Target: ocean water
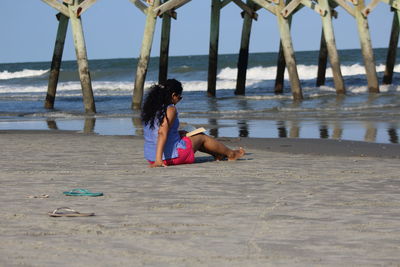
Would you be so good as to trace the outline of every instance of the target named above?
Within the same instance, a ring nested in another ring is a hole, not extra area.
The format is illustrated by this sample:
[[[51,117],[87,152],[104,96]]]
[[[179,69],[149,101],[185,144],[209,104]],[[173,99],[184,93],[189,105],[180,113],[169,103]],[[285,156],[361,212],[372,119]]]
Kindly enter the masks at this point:
[[[339,53],[347,92],[345,96],[337,96],[334,88],[331,71],[328,65],[326,84],[320,87],[315,86],[317,74],[318,51],[296,52],[296,57],[304,98],[301,102],[293,102],[287,73],[286,72],[284,94],[274,95],[277,53],[258,53],[250,54],[245,96],[235,96],[238,54],[220,55],[217,82],[217,94],[215,98],[206,96],[208,59],[208,55],[171,57],[169,63],[169,77],[182,81],[184,87],[183,100],[178,105],[181,122],[185,124],[203,125],[209,130],[209,134],[219,137],[327,138],[385,143],[397,143],[400,126],[400,64],[395,65],[393,85],[380,85],[380,94],[369,94],[360,50],[341,50]],[[96,104],[97,114],[90,116],[84,115],[81,89],[75,61],[63,61],[54,110],[44,109],[44,100],[46,96],[50,62],[37,62],[0,64],[0,130],[8,129],[55,130],[70,130],[110,135],[142,135],[139,113],[130,110],[137,59],[109,59],[105,60],[91,60],[89,64]],[[158,80],[158,58],[152,58],[144,87],[148,88]],[[374,49],[379,82],[382,80],[386,57],[386,49]]]

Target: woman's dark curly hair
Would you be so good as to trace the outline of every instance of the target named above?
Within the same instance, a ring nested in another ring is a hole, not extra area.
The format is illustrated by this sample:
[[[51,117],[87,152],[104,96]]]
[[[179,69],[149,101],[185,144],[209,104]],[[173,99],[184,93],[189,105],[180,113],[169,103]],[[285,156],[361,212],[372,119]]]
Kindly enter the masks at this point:
[[[143,105],[141,114],[141,118],[144,124],[150,126],[153,130],[157,121],[159,127],[165,116],[167,108],[171,103],[173,93],[181,95],[183,90],[181,82],[180,82],[175,79],[168,79],[167,81],[161,84],[157,84],[152,86],[147,94]]]

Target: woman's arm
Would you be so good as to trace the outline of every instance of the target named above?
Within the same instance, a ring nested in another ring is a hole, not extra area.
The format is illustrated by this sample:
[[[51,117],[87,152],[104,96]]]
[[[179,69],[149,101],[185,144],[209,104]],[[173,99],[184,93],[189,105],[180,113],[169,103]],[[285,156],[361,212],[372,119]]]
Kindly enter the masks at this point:
[[[176,110],[175,106],[171,106],[167,108],[166,115],[163,120],[163,121],[160,126],[158,131],[158,135],[156,151],[156,159],[154,163],[149,166],[151,167],[161,167],[165,166],[162,159],[163,154],[165,145],[167,140],[169,130],[173,124],[174,120],[175,120],[177,111]]]

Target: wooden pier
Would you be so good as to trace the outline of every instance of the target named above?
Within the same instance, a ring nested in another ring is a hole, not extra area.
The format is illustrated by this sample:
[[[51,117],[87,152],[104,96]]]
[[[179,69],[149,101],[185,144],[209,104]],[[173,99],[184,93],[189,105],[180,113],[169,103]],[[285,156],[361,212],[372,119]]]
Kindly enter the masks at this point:
[[[279,30],[280,38],[275,85],[275,93],[279,94],[283,92],[285,68],[288,72],[293,101],[301,101],[303,97],[290,30],[293,18],[300,9],[307,8],[315,11],[315,16],[320,16],[322,23],[320,49],[318,64],[317,87],[325,84],[325,76],[328,59],[332,70],[334,86],[338,95],[347,93],[341,71],[340,59],[337,50],[333,24],[331,19],[337,19],[338,9],[342,9],[353,17],[358,30],[361,50],[363,56],[368,89],[370,93],[379,93],[379,86],[368,23],[368,16],[380,1],[385,4],[393,10],[393,20],[388,48],[386,67],[382,84],[390,84],[392,80],[399,37],[400,5],[400,0],[373,0],[366,5],[364,0],[285,0],[221,0],[210,0],[210,7],[211,13],[209,51],[208,80],[207,94],[211,97],[216,96],[218,61],[220,12],[226,5],[231,4],[237,5],[242,12],[243,23],[237,68],[238,70],[235,95],[244,95],[249,54],[249,45],[253,20],[257,20],[259,12],[267,12],[271,15],[276,17]],[[71,21],[72,30],[82,91],[85,112],[91,114],[96,112],[84,36],[80,17],[98,0],[41,0],[60,12],[57,16],[59,24],[56,39],[45,105],[49,109],[54,108],[57,86],[66,34],[69,21]],[[141,49],[137,66],[132,99],[132,109],[137,110],[141,108],[145,83],[157,20],[159,17],[162,23],[159,70],[159,83],[165,81],[168,76],[168,68],[169,46],[171,27],[171,18],[177,19],[177,9],[192,0],[130,0],[144,15],[146,20]]]

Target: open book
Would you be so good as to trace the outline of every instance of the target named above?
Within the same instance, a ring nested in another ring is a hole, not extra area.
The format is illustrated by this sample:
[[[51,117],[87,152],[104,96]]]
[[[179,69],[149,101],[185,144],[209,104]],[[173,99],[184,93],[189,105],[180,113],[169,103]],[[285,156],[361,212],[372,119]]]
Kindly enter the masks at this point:
[[[184,128],[184,129],[187,133],[186,134],[187,137],[193,136],[197,134],[205,132],[207,130],[204,127],[196,128],[193,126],[189,125]]]

